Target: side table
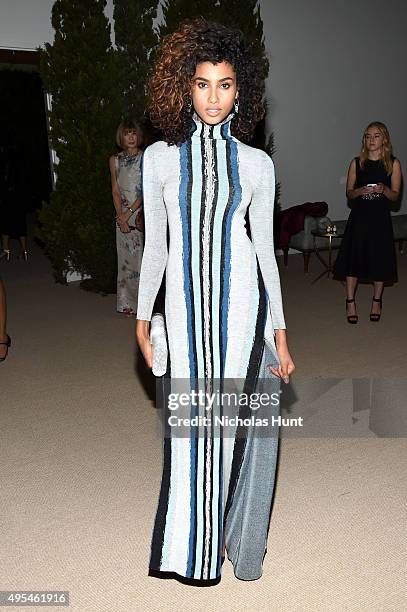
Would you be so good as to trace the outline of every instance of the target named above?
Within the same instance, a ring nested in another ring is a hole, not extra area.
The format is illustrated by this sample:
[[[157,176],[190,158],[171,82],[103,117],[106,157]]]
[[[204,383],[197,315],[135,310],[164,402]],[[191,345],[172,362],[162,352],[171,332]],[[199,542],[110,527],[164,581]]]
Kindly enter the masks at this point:
[[[315,283],[315,282],[321,278],[326,274],[329,279],[331,272],[333,272],[332,253],[332,238],[340,238],[343,236],[343,232],[328,233],[328,232],[321,230],[312,230],[311,232],[313,236],[314,242],[314,247],[315,253],[318,258],[324,266],[325,268],[319,276],[313,280],[311,284]],[[328,249],[328,262],[321,256],[320,250],[322,250],[318,247],[317,238],[323,238],[328,240],[327,251]]]

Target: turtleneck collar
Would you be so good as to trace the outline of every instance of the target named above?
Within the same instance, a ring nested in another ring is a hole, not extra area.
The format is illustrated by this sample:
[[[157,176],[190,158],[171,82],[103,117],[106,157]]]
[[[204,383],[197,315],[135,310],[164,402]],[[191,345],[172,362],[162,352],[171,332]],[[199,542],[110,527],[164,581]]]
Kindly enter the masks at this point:
[[[233,110],[223,121],[215,125],[205,124],[200,118],[195,111],[192,117],[193,119],[192,138],[205,139],[227,140],[234,138],[231,134],[231,121],[234,116]]]

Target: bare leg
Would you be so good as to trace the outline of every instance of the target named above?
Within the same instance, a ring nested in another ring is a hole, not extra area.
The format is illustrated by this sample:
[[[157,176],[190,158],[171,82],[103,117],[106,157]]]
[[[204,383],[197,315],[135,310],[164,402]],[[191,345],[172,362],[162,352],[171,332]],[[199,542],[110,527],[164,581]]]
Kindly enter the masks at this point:
[[[380,281],[375,281],[374,284],[374,298],[379,299],[381,298],[383,293],[384,287],[384,282]],[[377,302],[373,301],[372,303],[371,314],[380,314],[381,312],[381,306],[380,302]]]
[[[1,236],[2,242],[2,249],[5,250],[9,250],[9,236],[4,234]]]
[[[357,277],[347,276],[346,279],[346,293],[347,299],[352,299],[355,295],[358,281]],[[356,314],[356,306],[355,302],[347,304],[347,315],[351,316]]]
[[[27,237],[25,236],[20,236],[19,239],[20,244],[22,252],[27,250]]]
[[[0,342],[3,342],[7,340],[6,325],[6,295],[4,285],[0,277]],[[0,358],[6,357],[5,356],[7,352],[7,347],[4,345],[0,345]]]

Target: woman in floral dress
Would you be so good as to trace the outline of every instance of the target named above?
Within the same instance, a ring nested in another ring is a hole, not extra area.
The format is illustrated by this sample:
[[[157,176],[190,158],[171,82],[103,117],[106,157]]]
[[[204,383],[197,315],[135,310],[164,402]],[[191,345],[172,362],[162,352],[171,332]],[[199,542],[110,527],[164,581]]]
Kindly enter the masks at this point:
[[[118,266],[117,291],[117,311],[131,316],[136,314],[137,308],[139,281],[144,242],[141,188],[141,166],[142,152],[139,147],[141,143],[141,127],[133,120],[121,121],[117,131],[116,142],[122,151],[110,157],[109,164],[111,174],[113,202],[115,207],[117,224],[116,235]]]

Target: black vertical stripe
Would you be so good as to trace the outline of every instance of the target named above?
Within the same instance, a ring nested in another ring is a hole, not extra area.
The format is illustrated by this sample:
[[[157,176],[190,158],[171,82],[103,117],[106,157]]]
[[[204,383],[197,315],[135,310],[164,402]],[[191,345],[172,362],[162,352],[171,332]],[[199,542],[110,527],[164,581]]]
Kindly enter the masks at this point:
[[[205,511],[206,505],[206,482],[207,478],[206,467],[207,440],[206,431],[206,425],[205,428],[204,451],[203,455],[204,457],[204,461],[203,472],[204,470],[203,479],[203,536],[204,540],[202,544],[201,572],[200,575],[201,579],[203,579],[204,566],[205,550],[206,523],[206,515]]]
[[[209,302],[210,306],[209,319],[209,330],[210,346],[211,366],[212,375],[213,377],[214,367],[213,342],[213,332],[212,309],[213,287],[213,272],[212,268],[213,254],[213,235],[215,214],[218,202],[219,188],[218,165],[216,141],[212,141],[212,151],[215,171],[214,182],[214,193],[211,211],[209,237],[209,263],[210,261],[209,270]]]
[[[214,465],[214,431],[213,416],[212,414],[210,429],[210,437],[212,441],[212,457],[210,469],[210,482],[211,480],[210,489],[209,499],[210,515],[210,528],[209,551],[208,576],[210,576],[212,561],[212,557],[213,535],[214,532],[213,527],[212,508],[213,498],[213,487]]]
[[[191,573],[191,577],[193,577],[195,572],[196,562],[196,555],[197,533],[197,486],[198,454],[198,443],[199,439],[196,434],[191,440],[191,443],[194,447],[195,467],[194,465],[195,473],[195,480],[194,484],[195,490],[195,503],[194,512],[195,518],[193,527],[194,529],[194,534],[192,546],[192,556]]]
[[[220,432],[220,437],[219,452],[220,456],[219,465],[219,490],[222,491],[222,494],[219,494],[218,503],[218,532],[219,536],[218,545],[218,550],[216,570],[216,575],[219,575],[221,566],[222,537],[223,533],[223,518],[222,514],[223,510],[223,484],[224,479],[223,476],[223,438]],[[223,412],[221,402],[220,404],[220,418],[222,418],[222,414]],[[223,386],[221,382],[220,389],[220,393],[224,392],[223,391]]]
[[[203,137],[200,143],[202,184],[199,229],[200,240],[199,261],[200,289],[200,306],[202,345],[202,349],[204,361],[204,371],[203,375],[205,392],[206,391],[207,369],[207,352],[205,330],[205,314],[204,291],[204,230],[205,208],[205,196],[207,189],[207,177],[205,171],[205,142]],[[203,522],[203,531],[204,537],[206,527],[205,504],[206,470],[205,468],[206,462],[207,441],[205,436],[203,443],[204,447],[203,452],[204,461],[203,466],[203,506],[202,510]],[[203,570],[204,546],[203,544],[201,555],[201,567],[200,578],[203,579]],[[206,126],[202,126],[203,132]]]
[[[171,472],[171,439],[168,435],[164,437],[163,450],[163,468],[160,492],[153,532],[151,548],[150,564],[149,565],[150,569],[160,570],[164,538],[168,508],[170,484]],[[164,410],[164,423],[168,423],[168,418],[170,413],[168,409],[168,397],[171,387],[170,375],[162,376],[162,390],[161,397],[163,404],[161,408]],[[166,361],[168,366],[169,360]]]
[[[205,195],[207,188],[207,183],[205,171],[205,147],[204,138],[201,141],[201,164],[202,186],[201,195],[200,216],[199,229],[200,241],[199,264],[200,284],[201,310],[200,314],[201,318],[202,326],[201,332],[202,336],[202,346],[204,361],[204,376],[206,380],[206,369],[207,371],[206,357],[207,353],[206,348],[204,316],[205,312],[204,303],[204,293],[203,289],[204,285],[203,271],[204,265],[203,257],[204,247],[204,234],[203,227],[204,229],[205,206]]]
[[[214,184],[214,198],[212,203],[211,212],[209,238],[209,310],[209,329],[210,347],[211,363],[212,381],[214,377],[213,331],[212,310],[213,288],[213,272],[212,268],[213,254],[213,243],[214,221],[218,200],[219,190],[217,148],[216,139],[212,143],[212,151],[215,171]],[[212,453],[210,471],[210,497],[209,501],[210,507],[210,519],[209,558],[208,571],[210,576],[212,557],[213,535],[214,534],[212,511],[213,493],[214,453],[214,438],[213,415],[212,413],[210,437],[212,442]],[[214,386],[212,382],[210,391],[214,392]]]

